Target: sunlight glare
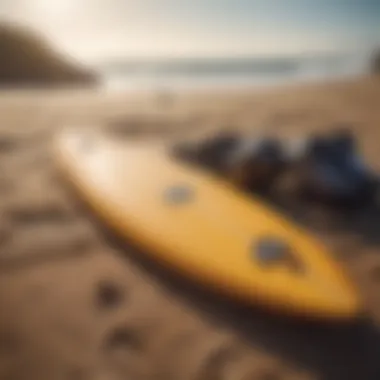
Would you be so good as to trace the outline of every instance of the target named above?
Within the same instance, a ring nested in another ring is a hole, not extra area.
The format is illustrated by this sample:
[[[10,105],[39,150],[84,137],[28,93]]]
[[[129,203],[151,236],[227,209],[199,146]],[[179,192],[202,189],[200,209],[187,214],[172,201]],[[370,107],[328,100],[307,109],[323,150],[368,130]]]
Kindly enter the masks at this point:
[[[65,16],[69,13],[72,12],[77,2],[76,0],[35,0],[35,5],[40,11],[45,13],[50,17],[54,17]]]

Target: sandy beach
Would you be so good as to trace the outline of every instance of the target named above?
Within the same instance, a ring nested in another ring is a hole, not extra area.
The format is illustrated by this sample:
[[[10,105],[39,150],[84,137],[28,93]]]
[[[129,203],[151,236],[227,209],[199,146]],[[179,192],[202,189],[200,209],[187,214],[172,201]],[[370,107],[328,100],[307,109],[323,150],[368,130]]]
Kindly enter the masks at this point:
[[[186,93],[169,96],[151,93],[137,94],[107,94],[90,90],[40,91],[0,91],[0,379],[27,380],[286,380],[375,380],[380,378],[380,212],[374,209],[340,213],[287,201],[279,206],[298,219],[327,244],[353,277],[363,296],[369,317],[366,323],[353,326],[310,326],[267,315],[258,310],[246,310],[225,300],[218,299],[204,291],[170,278],[155,266],[140,260],[139,253],[113,243],[100,231],[95,219],[78,205],[72,194],[68,192],[56,170],[51,150],[51,139],[59,128],[66,125],[110,125],[126,136],[137,135],[165,138],[207,133],[229,127],[256,134],[267,131],[286,137],[301,137],[311,132],[326,130],[337,124],[347,123],[357,135],[366,160],[375,170],[380,170],[380,78],[365,77],[333,83],[301,85],[263,91],[242,91]]]

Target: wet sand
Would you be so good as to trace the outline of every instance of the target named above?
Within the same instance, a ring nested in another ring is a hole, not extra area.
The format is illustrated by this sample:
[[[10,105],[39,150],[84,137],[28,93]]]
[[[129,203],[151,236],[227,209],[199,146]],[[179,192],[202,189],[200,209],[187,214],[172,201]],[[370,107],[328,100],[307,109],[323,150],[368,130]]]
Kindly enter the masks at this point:
[[[111,95],[86,91],[38,92],[0,92],[0,379],[73,380],[155,379],[170,380],[296,380],[311,379],[352,380],[380,378],[380,246],[380,212],[374,208],[341,213],[301,204],[295,200],[279,201],[289,215],[297,218],[325,241],[359,286],[368,309],[368,322],[353,326],[321,326],[297,323],[252,309],[247,310],[172,277],[141,257],[139,253],[110,239],[99,227],[93,217],[81,207],[62,183],[51,156],[51,138],[61,125],[109,124],[129,135],[169,137],[197,133],[205,133],[227,127],[239,128],[243,133],[266,131],[285,136],[302,136],[313,131],[326,130],[336,123],[349,123],[357,134],[366,159],[375,169],[380,170],[380,79],[363,78],[334,84],[308,85],[267,91],[263,93],[244,92],[185,94],[168,97],[157,94]]]

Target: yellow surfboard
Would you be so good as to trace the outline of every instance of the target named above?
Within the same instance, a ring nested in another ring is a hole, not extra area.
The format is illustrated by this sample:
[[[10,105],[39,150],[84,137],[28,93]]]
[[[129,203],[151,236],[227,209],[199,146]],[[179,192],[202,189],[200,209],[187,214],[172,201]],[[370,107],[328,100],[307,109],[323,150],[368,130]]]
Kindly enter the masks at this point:
[[[295,315],[337,320],[354,318],[362,312],[358,294],[339,266],[317,240],[260,201],[246,194],[219,178],[176,159],[165,144],[154,141],[142,141],[116,142],[98,132],[71,129],[59,134],[56,143],[57,160],[60,168],[82,197],[101,218],[120,235],[139,245],[148,255],[191,279],[246,302],[266,306],[272,309]]]

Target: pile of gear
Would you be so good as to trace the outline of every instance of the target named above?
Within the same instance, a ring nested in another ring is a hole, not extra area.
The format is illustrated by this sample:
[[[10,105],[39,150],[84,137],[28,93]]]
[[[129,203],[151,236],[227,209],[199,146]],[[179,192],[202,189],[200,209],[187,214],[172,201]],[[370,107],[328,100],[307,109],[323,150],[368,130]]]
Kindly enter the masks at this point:
[[[266,137],[251,139],[243,138],[233,132],[223,132],[194,143],[181,143],[175,146],[175,154],[182,159],[197,164],[223,176],[246,190],[257,192],[269,191],[283,176],[291,172],[294,180],[294,190],[300,195],[323,202],[347,204],[369,203],[374,201],[377,193],[379,181],[376,175],[362,162],[355,138],[349,130],[339,128],[328,134],[315,135],[296,142],[292,141],[285,141],[278,138]]]

